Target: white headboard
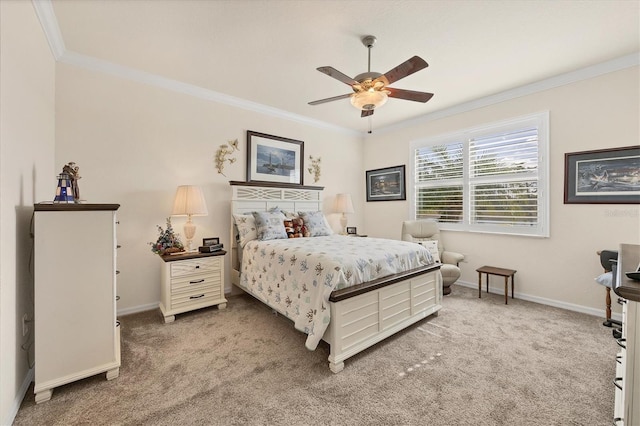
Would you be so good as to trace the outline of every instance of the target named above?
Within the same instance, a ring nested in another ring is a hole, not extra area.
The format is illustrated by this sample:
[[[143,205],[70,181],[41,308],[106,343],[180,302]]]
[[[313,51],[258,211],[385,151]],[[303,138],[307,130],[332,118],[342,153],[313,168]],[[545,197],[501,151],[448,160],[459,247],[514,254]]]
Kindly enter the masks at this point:
[[[294,185],[286,185],[265,183],[230,181],[232,187],[231,208],[231,214],[244,214],[256,211],[268,211],[275,208],[290,212],[309,211],[322,211],[322,192],[325,187]],[[232,281],[237,278],[236,274],[239,267],[237,252],[237,228],[231,215],[231,235],[230,242],[232,246],[232,256],[231,260],[232,270]]]

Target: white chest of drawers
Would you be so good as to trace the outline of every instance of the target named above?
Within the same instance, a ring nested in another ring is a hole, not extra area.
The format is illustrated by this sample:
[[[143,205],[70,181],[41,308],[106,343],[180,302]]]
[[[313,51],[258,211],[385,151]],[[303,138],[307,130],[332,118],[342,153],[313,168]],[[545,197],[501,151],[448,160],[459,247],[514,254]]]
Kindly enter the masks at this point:
[[[174,321],[176,314],[216,305],[221,309],[226,308],[227,301],[224,296],[224,260],[225,250],[212,253],[194,253],[175,255],[167,255],[161,256],[162,262],[162,280],[160,309],[166,323]]]
[[[614,424],[618,426],[635,426],[640,424],[640,282],[627,278],[624,272],[635,271],[640,260],[640,245],[622,244],[620,247],[617,266],[617,272],[614,283],[614,292],[623,298],[622,327],[622,337],[618,339],[618,343],[621,348],[616,358],[615,396],[614,417]]]
[[[34,208],[35,332],[35,399],[37,403],[49,400],[55,387],[104,372],[109,380],[119,377],[120,362],[120,329],[116,320],[116,212],[119,204],[36,204]]]

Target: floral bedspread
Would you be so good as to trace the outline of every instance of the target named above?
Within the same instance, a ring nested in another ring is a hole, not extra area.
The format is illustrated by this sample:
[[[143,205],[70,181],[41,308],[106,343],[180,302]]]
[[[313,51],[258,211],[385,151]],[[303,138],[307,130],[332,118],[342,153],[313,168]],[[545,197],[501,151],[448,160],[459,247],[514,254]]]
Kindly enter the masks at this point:
[[[308,334],[305,346],[312,351],[316,348],[330,322],[329,298],[332,291],[434,263],[427,249],[415,243],[393,240],[332,235],[323,237],[297,238],[263,241],[254,240],[247,243],[244,249],[241,268],[240,284],[256,297],[293,320],[297,329]]]

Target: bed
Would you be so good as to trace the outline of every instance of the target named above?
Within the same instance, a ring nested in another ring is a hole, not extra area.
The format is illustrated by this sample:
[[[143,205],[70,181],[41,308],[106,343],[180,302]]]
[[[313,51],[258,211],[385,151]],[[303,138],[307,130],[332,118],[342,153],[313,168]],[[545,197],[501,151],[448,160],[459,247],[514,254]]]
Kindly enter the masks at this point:
[[[433,262],[428,250],[419,245],[400,241],[337,235],[315,235],[308,238],[279,238],[260,241],[252,237],[244,238],[244,219],[251,219],[254,212],[266,212],[258,215],[268,217],[281,213],[300,214],[306,218],[318,217],[322,211],[322,187],[298,186],[283,186],[232,181],[231,220],[232,263],[231,274],[232,283],[293,321],[295,328],[307,334],[306,347],[312,351],[322,339],[330,345],[329,368],[336,374],[343,369],[345,360],[416,322],[437,313],[441,307],[442,283],[439,264]]]

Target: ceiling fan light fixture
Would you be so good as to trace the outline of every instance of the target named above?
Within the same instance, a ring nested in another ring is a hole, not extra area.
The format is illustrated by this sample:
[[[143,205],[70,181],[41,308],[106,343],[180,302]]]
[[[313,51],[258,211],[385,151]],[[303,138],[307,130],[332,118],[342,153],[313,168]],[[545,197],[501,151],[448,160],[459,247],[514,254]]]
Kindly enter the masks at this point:
[[[351,104],[355,107],[361,110],[372,110],[379,107],[383,105],[387,102],[388,98],[388,94],[384,91],[377,91],[363,91],[356,93],[351,96]]]

